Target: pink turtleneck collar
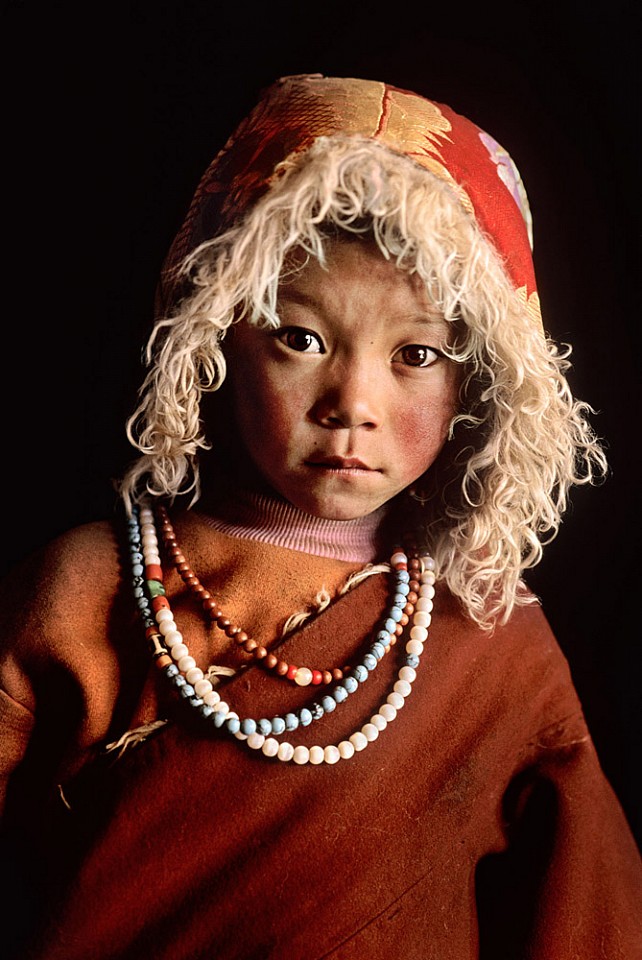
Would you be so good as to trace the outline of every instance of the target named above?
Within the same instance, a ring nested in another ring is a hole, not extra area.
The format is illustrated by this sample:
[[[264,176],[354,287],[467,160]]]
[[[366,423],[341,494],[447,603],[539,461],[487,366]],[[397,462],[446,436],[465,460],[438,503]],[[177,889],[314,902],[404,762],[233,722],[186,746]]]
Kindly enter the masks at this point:
[[[264,494],[252,493],[241,493],[236,499],[217,508],[217,516],[203,514],[204,520],[215,529],[230,536],[268,543],[317,556],[346,561],[366,563],[377,559],[377,533],[386,512],[384,507],[364,517],[351,520],[335,520],[316,517],[302,512],[285,500],[278,500]]]

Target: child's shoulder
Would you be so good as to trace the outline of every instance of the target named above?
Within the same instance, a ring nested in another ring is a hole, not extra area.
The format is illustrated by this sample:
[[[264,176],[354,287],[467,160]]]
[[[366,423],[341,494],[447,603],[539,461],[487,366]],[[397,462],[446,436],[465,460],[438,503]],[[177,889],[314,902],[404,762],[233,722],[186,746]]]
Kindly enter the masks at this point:
[[[21,593],[27,590],[29,595],[43,602],[58,604],[71,591],[76,595],[84,595],[89,588],[116,581],[121,564],[119,538],[114,524],[106,519],[82,524],[65,531],[31,553],[14,567],[3,580],[0,589],[10,597],[17,590]]]
[[[521,603],[516,605],[506,622],[497,621],[491,629],[484,630],[463,612],[461,604],[446,588],[437,593],[434,626],[442,638],[446,648],[462,673],[483,675],[487,685],[501,695],[501,691],[521,691],[529,698],[534,694],[556,698],[566,691],[575,699],[568,661],[558,643],[541,604],[533,594],[524,589],[521,593]]]
[[[119,590],[123,575],[121,549],[116,528],[112,522],[105,520],[87,523],[68,530],[33,552],[15,566],[0,584],[0,604],[3,610],[2,639],[5,649],[19,646],[33,650],[49,648],[59,639],[61,643],[68,643],[71,636],[76,642],[105,623]]]

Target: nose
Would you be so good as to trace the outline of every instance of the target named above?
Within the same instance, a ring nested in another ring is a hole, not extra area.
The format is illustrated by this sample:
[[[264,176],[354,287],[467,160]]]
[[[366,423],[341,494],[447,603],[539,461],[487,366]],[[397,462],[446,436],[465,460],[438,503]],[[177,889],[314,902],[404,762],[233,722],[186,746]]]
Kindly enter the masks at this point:
[[[312,419],[317,423],[332,429],[350,429],[358,427],[373,429],[380,425],[382,417],[382,388],[371,363],[363,362],[357,365],[353,363],[337,368],[324,384],[311,410]]]

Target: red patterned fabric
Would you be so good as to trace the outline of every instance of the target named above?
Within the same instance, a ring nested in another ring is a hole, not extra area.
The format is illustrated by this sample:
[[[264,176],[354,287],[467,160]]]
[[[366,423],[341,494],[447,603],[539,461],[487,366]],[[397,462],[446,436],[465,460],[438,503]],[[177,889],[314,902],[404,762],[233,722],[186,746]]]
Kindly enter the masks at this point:
[[[370,138],[398,153],[409,157],[452,186],[463,206],[470,212],[501,254],[512,282],[535,312],[536,286],[531,252],[530,215],[526,194],[518,172],[506,151],[488,134],[449,107],[381,82],[348,78],[327,78],[316,74],[283,78],[266,90],[249,116],[243,121],[203,175],[182,228],[176,238],[166,262],[163,301],[169,301],[169,274],[194,247],[233,222],[265,193],[278,175],[277,166],[308,149],[318,137],[344,133]]]

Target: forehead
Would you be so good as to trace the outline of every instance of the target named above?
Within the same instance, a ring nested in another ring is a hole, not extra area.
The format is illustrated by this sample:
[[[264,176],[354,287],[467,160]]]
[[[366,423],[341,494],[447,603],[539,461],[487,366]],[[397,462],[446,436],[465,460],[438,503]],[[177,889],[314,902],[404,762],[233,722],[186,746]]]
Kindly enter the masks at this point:
[[[386,257],[373,239],[360,237],[327,240],[324,246],[324,262],[298,248],[289,257],[280,278],[278,296],[281,303],[292,303],[323,309],[341,309],[347,300],[357,299],[384,306],[387,313],[399,314],[400,318],[443,321],[443,317],[436,306],[423,279],[415,272],[400,268],[393,260]]]

